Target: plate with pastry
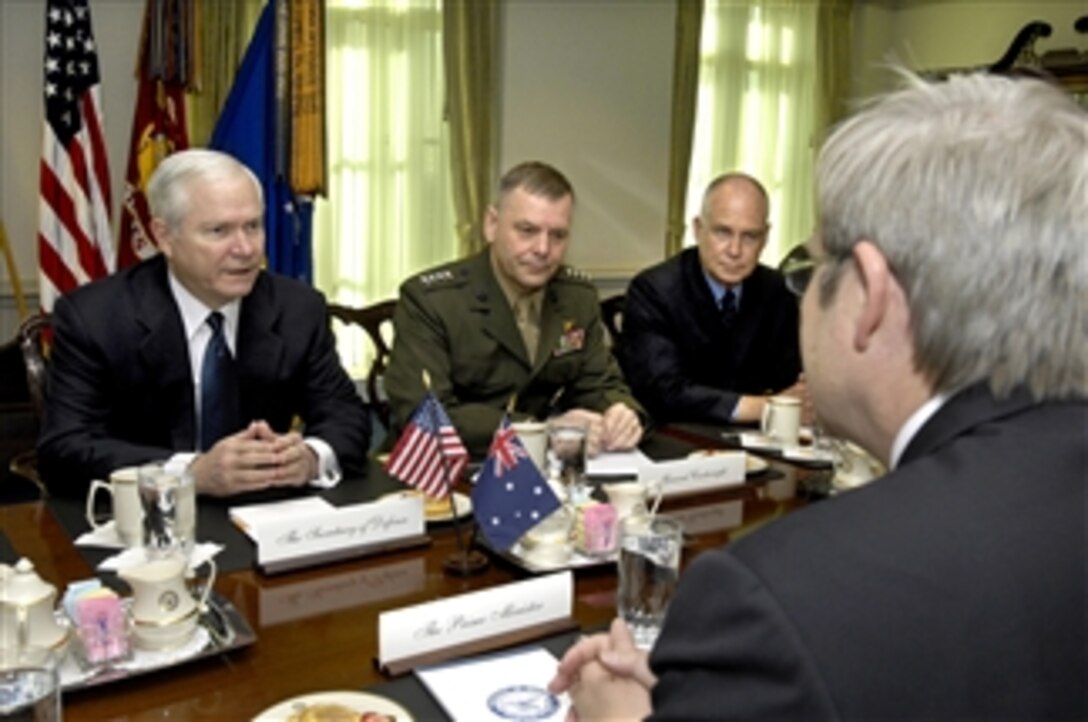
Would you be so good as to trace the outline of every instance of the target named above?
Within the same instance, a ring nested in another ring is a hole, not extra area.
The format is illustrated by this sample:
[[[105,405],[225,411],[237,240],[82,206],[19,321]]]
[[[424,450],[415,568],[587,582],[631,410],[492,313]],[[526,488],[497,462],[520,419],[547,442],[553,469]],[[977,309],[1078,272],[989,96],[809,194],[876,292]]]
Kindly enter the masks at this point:
[[[388,499],[423,496],[424,502],[424,517],[426,522],[444,522],[453,520],[453,511],[448,497],[440,498],[426,495],[421,491],[414,489],[405,489],[384,495],[380,499]],[[472,502],[470,497],[459,492],[453,492],[453,501],[457,511],[458,518],[462,518],[472,512]]]
[[[370,693],[346,691],[330,691],[304,695],[284,701],[260,713],[252,722],[413,722],[412,716],[399,704],[387,698]]]

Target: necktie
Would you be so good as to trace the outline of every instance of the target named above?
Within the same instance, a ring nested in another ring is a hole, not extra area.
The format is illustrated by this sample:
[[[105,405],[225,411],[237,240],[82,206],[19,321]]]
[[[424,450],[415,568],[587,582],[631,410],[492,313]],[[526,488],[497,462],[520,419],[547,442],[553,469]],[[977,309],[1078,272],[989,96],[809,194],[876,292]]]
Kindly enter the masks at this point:
[[[735,291],[731,289],[727,289],[721,303],[721,315],[724,325],[728,327],[732,326],[735,321],[738,311]]]
[[[234,361],[226,342],[223,330],[223,315],[217,311],[208,315],[207,322],[213,332],[205,351],[201,372],[201,406],[200,433],[201,449],[207,452],[219,439],[235,431],[237,423],[237,389],[234,376]]]
[[[540,330],[533,303],[531,297],[521,297],[515,303],[515,317],[518,329],[525,345],[530,363],[534,363],[539,342]]]

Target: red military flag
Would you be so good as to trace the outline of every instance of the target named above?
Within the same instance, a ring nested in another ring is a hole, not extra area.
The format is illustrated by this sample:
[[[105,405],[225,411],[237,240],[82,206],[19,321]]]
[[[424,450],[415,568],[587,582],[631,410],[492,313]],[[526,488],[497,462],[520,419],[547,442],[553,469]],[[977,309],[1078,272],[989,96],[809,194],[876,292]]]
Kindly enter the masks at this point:
[[[156,253],[157,249],[150,227],[151,218],[146,193],[148,180],[160,162],[174,152],[188,148],[189,142],[187,126],[185,92],[189,61],[190,41],[187,29],[193,25],[187,18],[188,6],[149,2],[145,7],[143,26],[137,69],[138,92],[134,116],[119,229],[117,268],[128,267]]]
[[[428,393],[414,413],[390,454],[386,469],[393,476],[433,497],[444,497],[449,493],[450,485],[460,477],[468,463],[469,455],[444,409],[432,393]]]
[[[106,275],[113,270],[114,256],[112,243],[110,182],[101,108],[99,68],[88,0],[49,0],[46,5],[46,22],[44,56],[44,84],[45,118],[41,161],[38,247],[40,270],[40,303],[44,310],[51,311],[56,297],[89,281]]]

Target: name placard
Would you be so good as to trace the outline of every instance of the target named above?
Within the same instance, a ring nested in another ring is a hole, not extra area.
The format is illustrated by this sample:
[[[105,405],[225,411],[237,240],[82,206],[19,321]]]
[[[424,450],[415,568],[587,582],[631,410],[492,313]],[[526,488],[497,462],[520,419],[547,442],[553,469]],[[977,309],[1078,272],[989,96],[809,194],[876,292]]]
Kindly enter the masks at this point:
[[[573,577],[570,570],[384,613],[379,616],[379,664],[394,674],[417,665],[437,661],[462,652],[489,648],[485,641],[506,638],[511,634],[528,630],[546,633],[554,625],[564,628],[570,626],[573,598]]]
[[[745,480],[745,451],[719,453],[717,455],[656,463],[639,469],[638,479],[650,488],[660,484],[664,498],[741,485]]]
[[[258,523],[252,534],[257,541],[257,563],[267,572],[274,573],[302,566],[426,542],[422,497],[412,497],[339,507],[286,517],[280,515]]]

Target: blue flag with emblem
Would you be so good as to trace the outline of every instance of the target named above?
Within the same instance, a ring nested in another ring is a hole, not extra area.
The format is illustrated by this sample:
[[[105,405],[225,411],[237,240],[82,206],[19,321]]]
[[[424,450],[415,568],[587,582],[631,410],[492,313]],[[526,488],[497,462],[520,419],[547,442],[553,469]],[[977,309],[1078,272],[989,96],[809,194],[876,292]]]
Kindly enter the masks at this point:
[[[292,192],[283,163],[285,138],[283,99],[277,97],[275,22],[275,1],[265,5],[213,132],[209,147],[232,155],[247,166],[259,179],[264,190],[266,251],[270,270],[310,284],[312,274],[312,201]]]
[[[506,550],[513,546],[523,534],[560,507],[560,502],[534,463],[509,423],[505,415],[494,438],[472,493],[473,512],[480,529],[494,549]]]

